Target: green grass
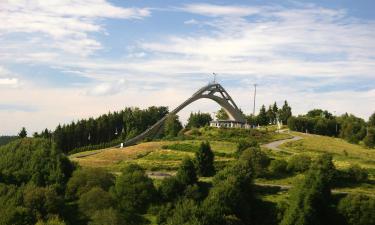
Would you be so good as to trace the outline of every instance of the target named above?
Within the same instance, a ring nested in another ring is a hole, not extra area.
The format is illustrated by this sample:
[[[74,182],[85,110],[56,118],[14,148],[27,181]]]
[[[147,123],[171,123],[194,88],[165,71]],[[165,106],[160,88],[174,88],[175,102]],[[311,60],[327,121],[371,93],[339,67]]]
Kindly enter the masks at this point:
[[[307,135],[299,133],[294,133],[303,137],[303,139],[296,141],[283,144],[283,145],[280,147],[288,152],[295,153],[306,153],[314,157],[320,154],[324,153],[328,153],[332,154],[335,165],[338,169],[343,169],[355,164],[365,168],[369,171],[371,176],[375,176],[375,151],[373,150],[362,147],[362,146],[349,143],[342,139],[323,136],[317,135]]]

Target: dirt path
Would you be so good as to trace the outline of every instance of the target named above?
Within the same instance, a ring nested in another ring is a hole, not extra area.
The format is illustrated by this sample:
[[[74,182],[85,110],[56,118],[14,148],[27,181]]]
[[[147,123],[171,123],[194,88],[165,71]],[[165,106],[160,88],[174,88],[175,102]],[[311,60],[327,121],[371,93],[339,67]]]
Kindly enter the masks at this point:
[[[279,151],[282,150],[278,147],[281,145],[288,142],[296,141],[302,139],[302,137],[291,134],[293,137],[293,138],[281,140],[276,141],[266,144],[262,145],[262,147],[267,148],[273,150]],[[279,132],[286,132],[286,130],[282,130]]]

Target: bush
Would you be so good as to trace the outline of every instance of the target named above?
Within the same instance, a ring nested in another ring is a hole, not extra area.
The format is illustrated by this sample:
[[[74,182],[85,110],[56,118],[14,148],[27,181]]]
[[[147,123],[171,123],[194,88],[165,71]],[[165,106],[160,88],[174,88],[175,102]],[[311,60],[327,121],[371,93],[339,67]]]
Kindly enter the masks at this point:
[[[99,187],[94,187],[89,191],[81,195],[79,199],[78,204],[80,211],[84,214],[89,217],[93,216],[96,211],[109,208],[114,206],[114,202],[110,194]]]
[[[298,154],[291,157],[288,162],[287,170],[291,172],[304,172],[308,170],[311,164],[311,159],[309,156],[302,154]]]
[[[68,182],[66,190],[66,196],[69,198],[77,198],[84,193],[88,192],[90,190],[94,187],[99,187],[107,192],[114,183],[114,176],[106,170],[99,168],[84,168],[74,171],[74,172],[71,178]]]
[[[241,139],[238,143],[237,148],[236,154],[239,156],[240,156],[242,152],[246,149],[251,147],[255,147],[259,148],[259,143],[258,145],[257,141],[253,140],[252,141],[246,140]]]
[[[137,165],[131,164],[126,167],[122,170],[122,174],[116,178],[115,186],[112,190],[114,196],[118,203],[118,205],[122,212],[129,215],[146,212],[149,205],[155,197],[156,191],[152,181],[145,173],[141,167]]]
[[[125,225],[124,219],[118,211],[112,208],[108,208],[108,209],[99,210],[95,212],[91,219],[91,221],[87,224],[90,225]]]
[[[375,199],[365,195],[349,194],[339,202],[338,207],[337,207],[339,212],[345,219],[348,225],[366,225],[375,224]]]
[[[349,168],[343,171],[338,172],[336,183],[345,183],[350,182],[355,183],[366,182],[368,179],[368,171],[365,169],[357,165],[351,165]]]
[[[267,171],[267,168],[270,162],[270,158],[262,151],[261,152],[260,148],[252,147],[253,148],[249,148],[243,152],[239,158],[241,160],[245,162],[253,169],[255,177],[259,177],[265,175]]]
[[[66,223],[62,220],[59,219],[59,218],[55,216],[48,219],[48,220],[44,222],[45,221],[39,221],[34,225],[66,225]]]
[[[279,175],[287,172],[287,168],[288,164],[286,161],[281,159],[282,160],[275,159],[277,160],[272,160],[269,166],[269,170],[272,174]]]

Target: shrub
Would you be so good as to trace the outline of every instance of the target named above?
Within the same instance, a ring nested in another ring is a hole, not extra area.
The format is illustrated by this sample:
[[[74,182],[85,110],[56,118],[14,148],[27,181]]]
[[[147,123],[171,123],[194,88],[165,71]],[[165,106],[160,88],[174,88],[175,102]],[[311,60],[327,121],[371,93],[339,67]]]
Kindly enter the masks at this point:
[[[171,201],[178,197],[183,189],[183,188],[181,184],[177,179],[176,177],[169,177],[162,180],[161,184],[158,189],[158,192],[162,199],[166,201]]]
[[[114,206],[114,202],[110,194],[99,187],[94,187],[89,191],[81,195],[79,199],[78,204],[80,211],[84,214],[89,217],[93,216],[96,211],[99,210],[106,209]]]
[[[311,164],[311,159],[309,156],[302,154],[298,154],[293,156],[292,156],[288,162],[287,170],[293,172],[304,172],[308,170]]]
[[[259,143],[258,145],[257,141],[253,140],[251,141],[242,139],[238,142],[236,154],[239,156],[240,156],[242,152],[246,149],[251,147],[255,147],[259,148]]]
[[[146,175],[144,171],[141,167],[137,165],[132,164],[127,166],[122,170],[122,174],[116,178],[115,185],[112,190],[114,196],[118,203],[118,205],[122,212],[129,214],[144,213],[147,209],[147,208],[154,198],[156,193],[155,188],[151,179]]]
[[[110,187],[114,184],[114,176],[106,170],[99,168],[84,168],[74,171],[72,176],[67,185],[66,192],[67,197],[72,198],[77,198],[84,193],[88,192],[90,190],[94,187],[99,187],[106,191],[108,191]]]
[[[259,177],[265,175],[267,171],[267,168],[270,162],[270,158],[259,148],[254,147],[250,148],[246,149],[248,150],[243,151],[239,159],[245,162],[253,169],[255,177]]]
[[[50,218],[46,221],[39,221],[34,225],[66,225],[66,223],[62,220],[57,217],[58,216],[54,216]]]
[[[337,207],[339,212],[345,219],[348,225],[366,225],[375,224],[375,199],[365,195],[353,194],[349,194],[339,202],[338,207]]]
[[[287,168],[288,164],[286,161],[281,159],[282,160],[275,159],[277,160],[272,160],[269,166],[269,169],[272,174],[276,174],[277,175],[282,174],[287,172]]]
[[[109,209],[104,209],[96,211],[92,217],[91,216],[91,221],[87,224],[92,225],[125,225],[124,219],[118,211],[112,208],[107,208]]]

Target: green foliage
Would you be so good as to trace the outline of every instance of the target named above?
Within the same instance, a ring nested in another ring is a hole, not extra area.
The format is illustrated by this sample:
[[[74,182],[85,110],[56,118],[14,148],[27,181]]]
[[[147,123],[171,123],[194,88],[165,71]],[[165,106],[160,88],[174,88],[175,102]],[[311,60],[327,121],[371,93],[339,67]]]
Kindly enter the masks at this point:
[[[216,116],[217,120],[227,120],[229,119],[229,115],[227,113],[224,108],[221,108],[221,109],[217,111]]]
[[[198,150],[195,155],[195,161],[197,172],[200,176],[209,176],[213,175],[215,171],[213,163],[214,161],[214,154],[211,149],[209,142],[202,142],[199,149]]]
[[[67,185],[66,192],[66,196],[69,198],[79,198],[82,194],[86,193],[94,187],[99,187],[107,192],[114,183],[114,176],[106,170],[99,168],[84,168],[74,171],[74,172]]]
[[[172,215],[168,218],[165,224],[170,225],[198,225],[203,224],[203,223],[199,217],[199,208],[197,204],[192,200],[188,199],[185,199],[177,203]]]
[[[164,132],[165,136],[170,138],[172,137],[176,137],[181,129],[183,128],[181,123],[178,118],[178,116],[173,114],[174,115],[169,115],[166,120],[164,124]]]
[[[366,129],[365,125],[366,125],[364,120],[353,115],[344,114],[344,115],[339,118],[340,122],[340,128],[341,126],[339,137],[340,137],[352,143],[359,143],[366,135]]]
[[[244,151],[241,155],[239,159],[244,161],[247,162],[250,167],[252,167],[254,174],[256,177],[260,177],[266,174],[267,170],[267,168],[270,162],[270,158],[258,147],[251,147]]]
[[[368,147],[373,148],[375,147],[375,127],[371,127],[373,128],[367,128],[367,133],[364,139],[363,140],[364,144]]]
[[[202,209],[204,220],[208,224],[230,224],[236,220],[236,224],[243,224],[241,223],[251,224],[252,213],[254,198],[252,188],[252,179],[254,175],[253,170],[248,161],[241,158],[234,164],[221,171],[214,177],[213,184],[214,185],[211,189],[207,197],[202,204]]]
[[[87,224],[90,225],[125,225],[124,219],[118,211],[112,208],[107,208],[109,209],[104,209],[96,211],[91,218],[91,221]]]
[[[287,167],[287,170],[291,172],[304,172],[308,170],[311,164],[311,157],[307,156],[309,155],[301,154],[297,154],[295,155],[294,155],[289,159]]]
[[[11,142],[12,141],[17,139],[19,137],[17,136],[0,136],[0,146],[5,145]]]
[[[329,207],[331,199],[331,194],[330,189],[333,175],[335,171],[331,156],[326,154],[321,156],[313,165],[310,169],[303,182],[297,185],[292,192],[290,197],[289,206],[286,210],[283,218],[280,225],[298,225],[329,224],[331,212]]]
[[[123,212],[129,214],[140,213],[144,213],[147,209],[148,205],[153,201],[156,192],[152,180],[148,178],[143,169],[137,165],[131,164],[124,168],[121,174],[116,179],[115,185],[112,191],[113,194],[118,203],[119,209]]]
[[[340,214],[344,217],[348,225],[371,225],[375,224],[375,199],[365,195],[353,194],[349,194],[339,202],[338,206],[338,210]]]
[[[180,195],[184,188],[181,184],[177,179],[178,178],[171,176],[173,177],[164,178],[161,183],[161,184],[158,189],[158,192],[161,197],[164,201],[172,201],[178,197]]]
[[[272,160],[269,166],[269,171],[273,174],[278,175],[283,174],[287,172],[287,168],[288,164],[287,161],[280,159],[281,160],[277,159],[276,160]]]
[[[310,110],[306,115],[308,117],[314,118],[315,117],[319,117],[331,119],[333,118],[333,115],[329,112],[327,110],[317,109],[312,109],[314,110]]]
[[[257,141],[253,140],[248,140],[243,139],[239,140],[239,141],[237,145],[236,155],[239,156],[243,153],[242,152],[248,148],[254,147],[258,148],[260,147]]]
[[[22,127],[21,131],[18,133],[18,135],[20,138],[24,138],[27,137],[27,132],[25,127]]]
[[[375,127],[375,111],[369,118],[368,125],[372,127]]]
[[[337,136],[339,131],[340,127],[337,120],[335,118],[315,117],[301,116],[297,116],[299,117],[290,117],[288,121],[288,125],[289,129],[296,131],[316,134],[328,136]]]
[[[189,158],[185,158],[182,162],[178,170],[176,175],[177,179],[181,184],[185,186],[195,184],[198,180],[194,165],[193,161]]]
[[[267,116],[266,109],[264,105],[262,105],[258,115],[257,117],[257,121],[258,125],[265,126],[263,125],[268,125],[269,121],[268,117]]]
[[[91,118],[87,120],[81,120],[57,127],[53,133],[53,138],[55,141],[58,149],[62,150],[67,153],[77,148],[85,146],[102,144],[117,140],[127,140],[139,134],[144,131],[166,115],[168,111],[167,107],[157,107],[153,106],[143,110],[136,108],[126,108],[120,112],[116,112],[105,114],[95,119]]]
[[[66,223],[58,217],[56,216],[54,216],[50,218],[46,221],[39,221],[34,225],[66,225]]]
[[[57,214],[62,211],[64,204],[63,199],[50,187],[37,187],[29,185],[25,188],[23,197],[24,205],[27,209],[29,209],[34,218],[45,219],[52,215]]]
[[[158,191],[162,199],[166,201],[172,201],[183,194],[189,198],[200,198],[200,191],[198,186],[196,186],[198,179],[193,162],[190,158],[185,158],[182,162],[179,168],[175,177],[164,178],[158,190]]]
[[[368,179],[368,171],[364,168],[359,167],[361,166],[355,165],[351,165],[350,167],[345,170],[341,171],[337,171],[335,178],[335,183],[339,185],[344,185],[350,183],[357,183],[366,182]]]
[[[88,217],[90,217],[94,215],[96,211],[106,209],[113,207],[115,205],[111,195],[110,194],[99,187],[93,187],[91,190],[81,195],[78,201],[78,204],[80,211]]]
[[[292,114],[291,107],[289,106],[287,101],[285,99],[284,104],[280,110],[279,108],[278,116],[279,114],[279,119],[281,120],[283,124],[287,124],[288,119],[292,116]]]
[[[12,183],[19,184],[31,182],[38,186],[56,185],[62,188],[70,177],[74,168],[71,162],[47,140],[43,139],[27,138],[22,138],[0,147],[0,168],[2,179],[7,183]]]
[[[209,113],[203,113],[200,112],[196,113],[191,113],[188,119],[188,122],[186,126],[188,128],[194,128],[192,127],[198,128],[203,127],[209,125],[210,121],[212,121],[212,118]]]

